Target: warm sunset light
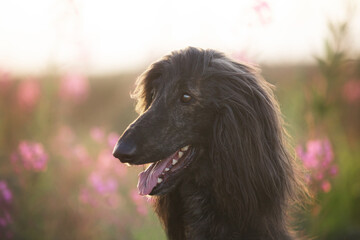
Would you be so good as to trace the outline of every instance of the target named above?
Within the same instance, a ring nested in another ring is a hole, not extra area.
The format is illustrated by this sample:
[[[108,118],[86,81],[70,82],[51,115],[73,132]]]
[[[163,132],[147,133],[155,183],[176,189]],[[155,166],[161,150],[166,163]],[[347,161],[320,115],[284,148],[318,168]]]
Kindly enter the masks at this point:
[[[321,44],[327,33],[327,22],[347,19],[354,2],[337,0],[303,1],[272,0],[266,1],[258,0],[236,1],[231,0],[221,1],[124,1],[108,0],[104,1],[72,0],[39,0],[31,1],[13,0],[0,3],[0,62],[3,67],[28,72],[37,72],[55,64],[60,70],[74,69],[94,73],[112,72],[137,68],[147,64],[155,58],[176,49],[191,46],[220,49],[230,54],[243,53],[254,61],[274,63],[287,62],[312,62],[314,53],[321,52]],[[359,51],[360,10],[356,7],[353,11],[353,23],[350,27],[351,43]]]
[[[360,239],[360,1],[354,0],[198,0],[134,0],[0,0],[0,240],[11,240],[77,240],[148,240],[245,239],[274,240],[291,239],[350,240]]]

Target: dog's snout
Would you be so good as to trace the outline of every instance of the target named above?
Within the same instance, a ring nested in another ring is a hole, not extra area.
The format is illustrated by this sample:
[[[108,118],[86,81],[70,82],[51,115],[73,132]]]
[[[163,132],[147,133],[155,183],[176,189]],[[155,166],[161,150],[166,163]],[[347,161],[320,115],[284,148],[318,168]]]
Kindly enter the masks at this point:
[[[132,143],[119,140],[113,150],[113,156],[119,159],[121,162],[126,163],[131,163],[135,156],[136,152],[136,145]]]

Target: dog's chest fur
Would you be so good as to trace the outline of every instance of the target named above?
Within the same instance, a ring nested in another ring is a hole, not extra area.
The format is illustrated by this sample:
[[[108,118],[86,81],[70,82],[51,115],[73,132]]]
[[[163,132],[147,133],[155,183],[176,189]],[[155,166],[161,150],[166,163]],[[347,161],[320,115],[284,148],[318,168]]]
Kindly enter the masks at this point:
[[[210,186],[199,186],[194,179],[188,179],[181,184],[175,191],[166,196],[167,200],[166,206],[168,215],[162,220],[167,223],[166,227],[169,239],[173,240],[177,239],[188,240],[203,240],[246,239],[262,239],[259,232],[254,231],[250,229],[244,233],[233,223],[228,221],[221,211],[217,209],[216,203],[212,196],[210,189]]]

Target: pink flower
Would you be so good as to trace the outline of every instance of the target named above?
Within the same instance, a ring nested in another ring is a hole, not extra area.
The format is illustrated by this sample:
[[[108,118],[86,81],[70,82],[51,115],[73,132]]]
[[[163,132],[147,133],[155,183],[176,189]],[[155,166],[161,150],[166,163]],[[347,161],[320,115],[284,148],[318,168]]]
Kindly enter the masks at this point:
[[[3,180],[1,180],[0,183],[0,198],[2,194],[2,199],[6,200],[5,201],[5,202],[10,203],[12,199],[12,193],[9,189],[6,182]]]
[[[332,149],[330,143],[328,139],[324,139],[326,140],[314,140],[308,141],[307,146],[307,151],[305,152],[302,146],[298,146],[296,150],[298,155],[301,159],[303,162],[305,167],[309,169],[317,169],[321,167],[326,167],[330,164],[333,159],[333,154]]]
[[[344,87],[343,85],[342,93],[343,97],[347,103],[354,103],[360,100],[360,81],[354,79],[345,83]]]
[[[93,140],[99,143],[103,142],[104,136],[105,135],[103,130],[99,127],[93,127],[90,131],[90,135]]]
[[[33,79],[27,79],[27,80],[20,82],[19,86],[18,87],[16,97],[17,95],[17,102],[22,109],[27,110],[32,110],[33,108],[37,103],[39,99],[40,95],[40,85],[38,81]]]
[[[322,180],[324,178],[324,174],[322,172],[318,172],[315,176],[315,179],[318,180]]]
[[[331,145],[328,139],[325,139],[323,142],[323,156],[322,167],[323,167],[327,168],[331,163],[332,162],[334,157]]]
[[[12,219],[9,213],[5,210],[3,213],[3,216],[0,216],[0,227],[5,227],[12,222]]]
[[[47,166],[48,156],[44,149],[42,144],[37,142],[23,141],[21,141],[18,146],[18,148],[17,152],[13,153],[11,157],[11,161],[17,166],[19,162],[20,163],[24,166],[24,168],[28,170],[39,171],[43,171],[45,170]]]
[[[106,177],[102,176],[98,173],[96,172],[94,172],[90,175],[89,180],[89,181],[91,185],[98,193],[102,194],[106,194],[113,193],[117,192],[118,186],[118,185],[117,181],[113,178],[108,176]]]
[[[322,182],[321,186],[322,190],[326,193],[330,191],[331,189],[331,185],[329,181],[326,180]]]
[[[0,217],[0,227],[4,227],[8,224],[7,223],[6,219]]]
[[[75,73],[71,74],[68,74],[64,76],[61,80],[59,94],[62,99],[76,103],[80,103],[84,101],[87,97],[89,93],[89,84],[88,80],[85,76]]]
[[[310,171],[306,181],[316,189],[320,187],[325,193],[331,190],[331,186],[328,180],[330,177],[334,177],[338,172],[338,168],[333,162],[334,156],[331,144],[328,139],[315,139],[307,142],[306,147],[306,151],[302,146],[298,146],[296,149],[297,154],[302,161],[305,167]]]
[[[337,175],[339,170],[338,171],[338,167],[334,165],[334,167],[333,165],[330,169],[330,173],[332,176],[336,176]]]
[[[118,207],[121,201],[121,199],[118,193],[118,181],[112,176],[98,169],[97,169],[91,173],[88,178],[87,182],[87,186],[80,191],[79,198],[80,201],[97,207],[102,206],[114,208]]]
[[[111,132],[108,136],[107,141],[108,139],[108,144],[111,149],[113,149],[119,138],[120,137],[119,134],[115,133],[116,132]]]
[[[10,229],[11,229],[9,225],[12,223],[12,218],[8,210],[8,206],[9,207],[13,197],[12,193],[8,187],[6,181],[2,180],[0,182],[0,238],[11,239],[13,234]]]

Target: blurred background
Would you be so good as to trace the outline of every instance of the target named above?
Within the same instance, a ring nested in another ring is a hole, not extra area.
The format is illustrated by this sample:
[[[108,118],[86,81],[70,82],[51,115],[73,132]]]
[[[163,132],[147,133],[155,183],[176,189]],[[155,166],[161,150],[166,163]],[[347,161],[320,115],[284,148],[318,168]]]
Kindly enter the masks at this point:
[[[0,0],[0,239],[166,239],[163,231],[151,208],[151,199],[139,196],[136,187],[138,173],[142,167],[127,167],[112,157],[111,152],[120,134],[137,115],[134,111],[134,102],[128,95],[134,88],[135,79],[152,62],[173,50],[190,46],[216,49],[239,61],[259,66],[264,77],[274,85],[298,161],[307,169],[306,180],[314,199],[308,206],[299,209],[294,215],[293,225],[305,239],[360,239],[360,2],[355,0],[298,0],[190,1],[156,0],[152,1],[88,0]]]

